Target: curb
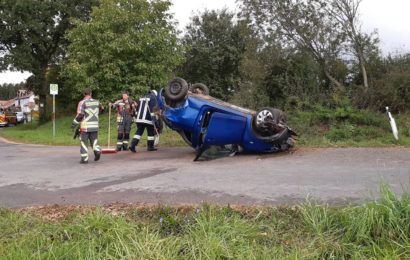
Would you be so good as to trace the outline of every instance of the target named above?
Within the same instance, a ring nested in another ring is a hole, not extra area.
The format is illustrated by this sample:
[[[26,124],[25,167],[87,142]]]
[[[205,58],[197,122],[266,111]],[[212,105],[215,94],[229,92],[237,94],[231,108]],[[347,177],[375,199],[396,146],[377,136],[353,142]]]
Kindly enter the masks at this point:
[[[5,143],[8,144],[16,144],[20,145],[24,143],[19,143],[12,141],[9,140],[5,138],[0,136],[0,141]]]
[[[5,138],[0,136],[0,142],[7,143],[5,144],[20,145],[32,146],[45,147],[54,147],[51,145],[37,144],[25,143],[21,143],[9,140]]]

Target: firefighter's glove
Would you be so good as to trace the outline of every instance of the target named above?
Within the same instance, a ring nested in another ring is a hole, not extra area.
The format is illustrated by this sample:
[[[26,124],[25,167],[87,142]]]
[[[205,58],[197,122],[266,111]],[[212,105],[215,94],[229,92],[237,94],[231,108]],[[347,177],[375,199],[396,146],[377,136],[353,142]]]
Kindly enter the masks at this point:
[[[79,123],[75,120],[74,120],[71,125],[71,129],[75,129],[78,125]]]

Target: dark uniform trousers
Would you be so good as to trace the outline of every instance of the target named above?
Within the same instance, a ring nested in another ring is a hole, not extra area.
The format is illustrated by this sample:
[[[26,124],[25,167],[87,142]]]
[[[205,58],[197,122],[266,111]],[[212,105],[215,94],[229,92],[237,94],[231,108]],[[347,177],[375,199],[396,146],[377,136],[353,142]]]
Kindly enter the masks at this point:
[[[154,147],[155,139],[155,132],[153,120],[155,115],[152,113],[156,105],[156,96],[151,92],[144,97],[139,99],[138,112],[136,118],[137,129],[136,133],[133,138],[130,149],[132,152],[136,152],[135,148],[139,142],[143,133],[146,127],[147,131],[147,151],[154,151],[157,149]]]
[[[147,129],[147,148],[149,149],[153,149],[154,147],[155,134],[155,130],[153,125],[141,123],[137,123],[137,129],[136,133],[133,138],[131,145],[131,147],[135,148],[135,146],[137,146],[143,134],[145,129]]]
[[[101,153],[101,149],[99,145],[97,144],[98,140],[98,132],[82,132],[80,135],[80,140],[81,144],[80,151],[81,157],[83,161],[88,161],[88,141],[94,152],[95,157],[96,156]]]
[[[117,146],[117,150],[119,150],[120,152],[121,149],[126,150],[128,150],[129,136],[130,130],[131,132],[131,127],[133,120],[132,116],[128,114],[126,114],[121,118],[121,122],[118,122],[118,127]]]
[[[100,159],[101,149],[98,145],[99,116],[99,112],[101,108],[99,101],[91,98],[91,96],[85,96],[83,100],[78,103],[77,110],[77,115],[73,122],[72,127],[80,124],[80,145],[81,163],[88,163],[88,141],[93,149],[95,156],[94,160],[97,161]]]

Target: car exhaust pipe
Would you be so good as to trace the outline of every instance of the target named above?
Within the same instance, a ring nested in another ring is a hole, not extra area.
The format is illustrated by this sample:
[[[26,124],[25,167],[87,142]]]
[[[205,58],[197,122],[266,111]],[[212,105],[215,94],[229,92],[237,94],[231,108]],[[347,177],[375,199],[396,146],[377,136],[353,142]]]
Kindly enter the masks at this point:
[[[389,120],[391,127],[393,135],[397,141],[398,139],[399,141],[398,131],[397,126],[395,120],[391,114],[389,110],[389,107],[386,107],[386,111],[389,118]]]

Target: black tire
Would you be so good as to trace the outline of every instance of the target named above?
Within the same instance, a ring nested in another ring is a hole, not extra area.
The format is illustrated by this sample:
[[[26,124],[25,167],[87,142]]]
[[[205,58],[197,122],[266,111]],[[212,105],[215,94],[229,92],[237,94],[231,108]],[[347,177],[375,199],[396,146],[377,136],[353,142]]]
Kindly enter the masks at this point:
[[[282,135],[287,135],[282,131],[276,131],[274,128],[268,127],[273,125],[280,124],[286,125],[286,118],[284,114],[281,110],[268,107],[266,107],[259,110],[254,116],[252,122],[252,127],[255,134],[258,138],[265,140],[271,141],[282,137]],[[287,127],[283,130],[287,132]]]
[[[198,94],[209,95],[209,89],[205,84],[201,83],[196,83],[192,85],[191,85],[189,89],[192,93]]]
[[[188,85],[186,81],[184,79],[180,78],[175,78],[169,82],[167,87],[165,88],[164,95],[166,98],[172,101],[179,101],[183,99],[184,99],[187,94],[188,90]]]

